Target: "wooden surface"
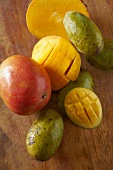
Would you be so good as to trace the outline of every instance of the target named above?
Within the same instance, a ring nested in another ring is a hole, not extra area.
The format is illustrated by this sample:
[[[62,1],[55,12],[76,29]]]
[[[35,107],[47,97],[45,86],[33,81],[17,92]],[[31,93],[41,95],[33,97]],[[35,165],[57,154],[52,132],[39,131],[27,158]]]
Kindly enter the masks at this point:
[[[26,134],[34,119],[36,119],[37,115],[26,117],[16,115],[10,111],[8,109],[0,98],[0,170],[113,170],[113,73],[110,73],[103,71],[94,68],[90,65],[82,58],[82,66],[91,72],[94,78],[95,84],[95,92],[99,97],[102,103],[103,109],[103,119],[101,125],[93,130],[83,129],[73,124],[67,117],[63,118],[65,127],[63,139],[61,144],[57,152],[53,158],[46,162],[39,162],[32,159],[27,153],[25,143]],[[0,63],[6,58],[12,55],[16,54],[20,54],[28,56],[31,56],[31,52],[34,45],[37,41],[37,39],[31,35],[27,28],[25,20],[25,16],[28,5],[30,1],[28,0],[0,0]],[[83,0],[87,5],[91,18],[93,19],[100,29],[104,37],[113,40],[113,0]],[[56,109],[55,105],[57,98],[55,93],[52,98],[53,100],[53,104],[49,103],[49,107]]]

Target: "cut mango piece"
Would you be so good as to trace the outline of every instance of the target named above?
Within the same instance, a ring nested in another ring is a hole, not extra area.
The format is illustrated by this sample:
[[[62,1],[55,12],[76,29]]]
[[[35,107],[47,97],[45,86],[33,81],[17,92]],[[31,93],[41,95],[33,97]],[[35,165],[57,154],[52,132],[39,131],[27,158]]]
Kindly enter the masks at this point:
[[[81,62],[79,54],[77,52],[76,57],[72,62],[70,66],[70,69],[68,69],[67,76],[68,78],[69,76],[70,80],[75,81],[78,76],[79,72],[80,72],[80,68]],[[76,75],[74,74],[72,73],[76,73]]]
[[[65,109],[68,116],[76,125],[86,128],[92,128],[97,127],[100,123],[102,119],[102,106],[100,101],[96,94],[92,91],[88,89],[79,87],[81,88],[75,88],[73,89],[66,95],[64,103]]]
[[[51,88],[55,91],[61,88],[62,87],[63,87],[69,82],[69,78],[68,80],[63,74],[61,79],[60,77],[59,79],[59,75],[52,76],[51,74],[50,78],[51,82],[53,88]]]
[[[39,39],[40,39],[46,36],[53,35],[61,36],[67,39],[68,39],[68,37],[63,25],[63,20],[64,16],[67,11],[75,11],[80,12],[89,17],[89,14],[86,7],[81,0],[51,0],[32,0],[27,10],[26,15],[26,20],[27,26],[30,32]]]
[[[47,36],[38,41],[34,47],[32,53],[32,58],[44,67],[48,73],[50,77],[52,85],[52,89],[55,91],[60,89],[64,87],[70,80],[74,81],[78,77],[81,65],[81,60],[80,56],[78,52],[70,42],[62,37],[58,36]]]

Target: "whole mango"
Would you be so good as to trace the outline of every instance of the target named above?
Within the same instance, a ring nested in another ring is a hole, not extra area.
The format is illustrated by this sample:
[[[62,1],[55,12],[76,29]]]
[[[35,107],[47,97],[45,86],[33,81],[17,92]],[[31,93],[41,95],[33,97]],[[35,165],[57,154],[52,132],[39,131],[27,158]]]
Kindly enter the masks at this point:
[[[51,84],[49,76],[45,69],[35,61],[32,59],[26,56],[16,55],[9,57],[3,61],[0,67],[0,93],[1,97],[8,108],[13,112],[20,115],[29,115],[34,113],[42,108],[49,102],[51,95]]]
[[[36,120],[34,122],[30,128],[26,138],[26,144],[27,150],[30,156],[37,160],[41,161],[45,161],[49,159],[54,155],[58,148],[61,142],[63,135],[64,126],[63,121],[60,115],[55,111],[51,109],[48,110],[40,114],[39,118]]]
[[[100,69],[108,71],[113,71],[113,41],[108,39],[104,39],[104,48],[102,52],[97,55],[86,56],[87,61],[92,65],[97,68]]]
[[[101,32],[95,23],[89,18],[83,14],[75,11],[68,11],[70,12],[66,12],[63,22],[68,36],[70,40],[79,52],[80,52],[86,55],[97,54],[98,54],[103,50],[104,42],[103,37]]]

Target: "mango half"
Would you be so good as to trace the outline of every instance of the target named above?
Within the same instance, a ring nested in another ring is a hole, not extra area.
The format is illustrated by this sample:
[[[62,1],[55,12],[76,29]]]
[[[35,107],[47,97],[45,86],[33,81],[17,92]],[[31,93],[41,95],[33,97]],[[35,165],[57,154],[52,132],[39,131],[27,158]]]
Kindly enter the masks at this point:
[[[62,113],[65,115],[64,100],[66,96],[69,91],[76,87],[81,87],[89,89],[93,91],[94,84],[94,80],[93,77],[89,71],[84,69],[81,69],[79,74],[76,80],[75,81],[71,81],[63,88],[59,91],[58,96],[58,105],[61,112]]]
[[[88,89],[80,87],[81,88],[75,88],[70,91],[66,96],[64,103],[66,112],[68,116],[72,121],[73,122],[77,125],[86,128],[93,128],[97,127],[100,123],[102,119],[102,106],[100,101],[97,95],[92,91]]]
[[[62,37],[56,36],[47,36],[38,41],[34,47],[32,53],[32,58],[45,68],[48,73],[49,74],[52,86],[52,90],[55,91],[60,89],[64,87],[70,80],[75,81],[79,74],[81,65],[81,59],[79,54],[72,44],[67,40]]]
[[[54,35],[61,36],[67,39],[68,39],[68,37],[63,25],[63,19],[66,12],[71,10],[75,10],[82,13],[87,16],[89,17],[89,12],[88,14],[87,8],[81,0],[62,0],[64,1],[58,0],[33,0],[29,5],[26,14],[26,21],[28,29],[33,35],[39,39],[40,39],[46,36]]]

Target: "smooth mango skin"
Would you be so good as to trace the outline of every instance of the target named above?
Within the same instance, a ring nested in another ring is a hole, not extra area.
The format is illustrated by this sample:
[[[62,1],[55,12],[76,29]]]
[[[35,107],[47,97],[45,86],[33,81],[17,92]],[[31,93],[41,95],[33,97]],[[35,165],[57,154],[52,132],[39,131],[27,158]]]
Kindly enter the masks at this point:
[[[94,92],[90,90],[85,88],[79,87],[80,88],[75,88],[68,92],[68,94],[66,95],[64,103],[67,116],[69,117],[72,122],[81,127],[85,128],[89,128],[91,129],[97,127],[101,123],[102,119],[102,106],[100,101],[98,97]]]
[[[66,30],[68,36],[70,40],[79,52],[80,52],[86,55],[98,54],[103,50],[104,42],[103,37],[101,32],[95,23],[89,18],[83,14],[75,11],[69,11],[65,14],[64,18],[63,23]]]
[[[93,66],[99,69],[109,71],[113,71],[113,41],[108,39],[104,39],[104,48],[102,52],[100,54],[96,55],[86,56],[86,60]]]
[[[63,136],[64,126],[62,118],[57,112],[51,109],[48,109],[50,110],[44,112],[40,114],[39,118],[36,120],[34,122],[30,128],[26,138],[26,144],[27,150],[30,156],[37,160],[41,161],[45,161],[48,160],[54,155],[58,148],[61,142]]]
[[[58,96],[58,105],[61,112],[62,113],[65,115],[66,115],[65,111],[64,102],[66,96],[69,91],[76,87],[83,87],[89,89],[93,91],[94,83],[93,77],[92,76],[90,72],[84,69],[81,69],[79,74],[76,80],[75,81],[71,81],[63,88],[59,91]]]
[[[12,112],[17,114],[20,115],[29,115],[33,114],[39,110],[46,106],[50,99],[51,95],[51,82],[49,76],[44,68],[35,61],[29,57],[20,55],[14,55],[7,58],[1,63],[0,68],[0,95],[2,99],[6,105]]]

